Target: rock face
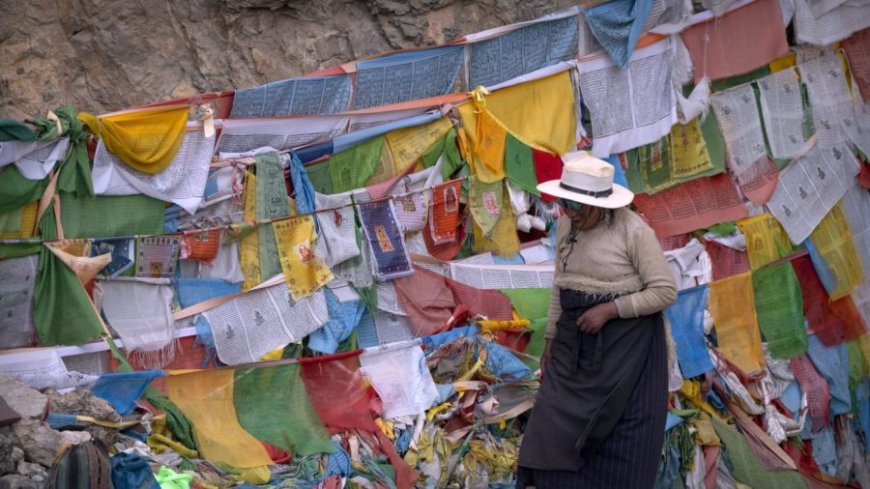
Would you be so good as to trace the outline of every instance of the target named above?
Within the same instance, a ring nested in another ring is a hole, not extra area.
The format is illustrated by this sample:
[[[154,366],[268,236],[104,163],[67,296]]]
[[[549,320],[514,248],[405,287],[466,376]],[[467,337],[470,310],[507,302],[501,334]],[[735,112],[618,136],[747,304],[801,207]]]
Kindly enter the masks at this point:
[[[122,2],[107,0],[72,0],[61,3],[47,0],[0,0],[0,51],[4,56],[0,68],[0,117],[24,118],[42,115],[60,105],[74,105],[78,110],[104,113],[146,103],[203,92],[244,87],[304,74],[357,59],[398,49],[432,45],[497,26],[530,19],[574,5],[570,0],[404,0],[192,0],[184,2],[157,0]]]

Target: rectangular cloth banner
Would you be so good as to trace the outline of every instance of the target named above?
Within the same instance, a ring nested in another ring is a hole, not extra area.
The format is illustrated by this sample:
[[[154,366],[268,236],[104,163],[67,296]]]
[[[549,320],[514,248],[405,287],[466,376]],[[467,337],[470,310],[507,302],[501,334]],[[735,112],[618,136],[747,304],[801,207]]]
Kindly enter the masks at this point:
[[[312,215],[306,215],[273,222],[273,228],[281,266],[288,289],[293,300],[299,300],[311,295],[333,279],[333,274],[324,262],[322,257],[316,255],[314,242],[317,238]]]
[[[387,280],[412,274],[413,270],[405,243],[403,234],[398,226],[392,199],[356,204],[362,227],[369,245],[374,263],[374,272],[378,280]]]
[[[724,356],[744,372],[750,374],[764,368],[765,360],[755,308],[751,272],[729,277],[720,281],[710,283],[709,308],[712,315],[720,349]]]
[[[708,353],[704,332],[703,320],[709,292],[707,285],[703,285],[680,291],[676,303],[665,310],[676,346],[677,358],[684,378],[692,378],[714,369]]]
[[[724,16],[693,25],[680,34],[690,53],[694,67],[694,75],[696,84],[704,77],[715,80],[742,74],[765,65],[771,61],[788,53],[789,47],[786,37],[778,0],[758,0],[731,11]]]
[[[729,175],[721,174],[716,176],[694,180],[651,196],[640,194],[636,195],[635,203],[649,221],[651,226],[659,237],[683,234],[724,222],[740,219],[748,215],[748,210],[741,200]]]
[[[287,79],[235,91],[231,114],[230,118],[307,115],[330,114],[349,111],[352,87],[350,74],[326,77],[306,77]]]

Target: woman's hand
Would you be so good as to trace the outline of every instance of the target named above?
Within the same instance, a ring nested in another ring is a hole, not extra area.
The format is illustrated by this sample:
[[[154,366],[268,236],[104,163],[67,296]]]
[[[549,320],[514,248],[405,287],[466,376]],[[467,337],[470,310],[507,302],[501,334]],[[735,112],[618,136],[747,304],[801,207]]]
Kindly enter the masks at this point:
[[[594,334],[598,333],[607,322],[618,317],[618,311],[615,302],[609,302],[596,305],[589,309],[578,318],[576,323],[580,330],[586,333]]]

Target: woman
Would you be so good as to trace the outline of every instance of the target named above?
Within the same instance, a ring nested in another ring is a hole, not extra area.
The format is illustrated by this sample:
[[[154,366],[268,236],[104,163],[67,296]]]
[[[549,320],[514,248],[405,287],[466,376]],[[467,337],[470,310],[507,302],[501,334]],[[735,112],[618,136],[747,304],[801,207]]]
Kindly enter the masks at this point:
[[[541,363],[543,382],[520,448],[517,488],[557,489],[588,488],[652,488],[661,457],[667,408],[667,357],[666,334],[660,312],[676,300],[676,286],[654,232],[640,217],[625,207],[634,199],[631,191],[613,183],[613,166],[582,151],[565,163],[561,179],[539,184],[540,192],[557,197],[565,213],[557,222],[556,270],[549,308],[545,351]]]

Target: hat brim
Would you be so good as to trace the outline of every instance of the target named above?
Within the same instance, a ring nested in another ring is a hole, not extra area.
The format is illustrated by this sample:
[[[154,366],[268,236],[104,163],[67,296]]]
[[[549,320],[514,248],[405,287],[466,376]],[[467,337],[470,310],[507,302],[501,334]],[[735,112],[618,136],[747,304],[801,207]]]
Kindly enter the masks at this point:
[[[603,197],[594,197],[565,189],[560,186],[560,180],[551,180],[537,185],[537,188],[541,193],[550,195],[557,198],[561,198],[600,208],[614,209],[624,207],[631,203],[634,197],[634,193],[622,186],[614,183],[612,186],[613,191],[609,196]]]

